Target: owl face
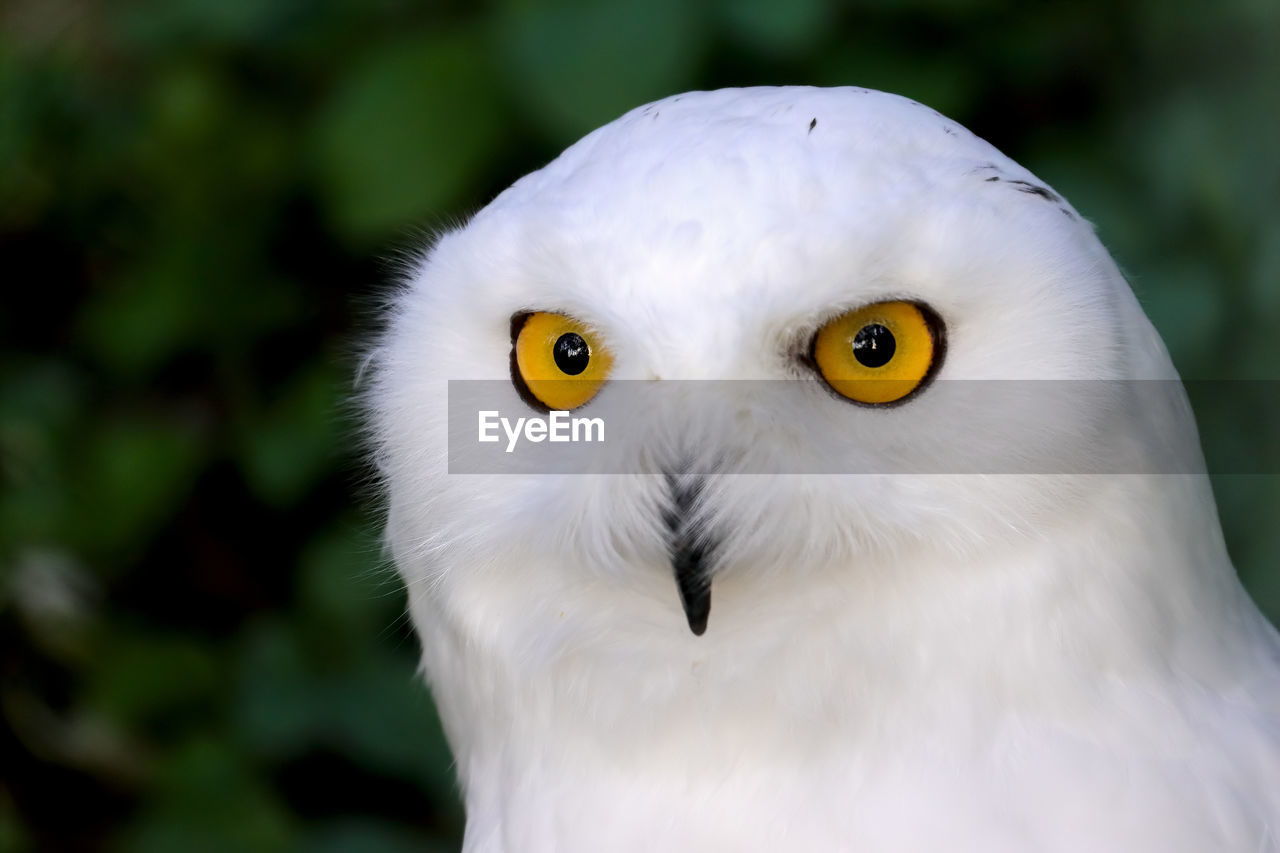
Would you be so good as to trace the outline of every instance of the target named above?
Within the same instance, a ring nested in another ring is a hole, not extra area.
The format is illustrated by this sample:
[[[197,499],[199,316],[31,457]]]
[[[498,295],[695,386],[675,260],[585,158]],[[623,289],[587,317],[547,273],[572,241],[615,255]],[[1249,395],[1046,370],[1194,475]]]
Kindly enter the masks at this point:
[[[1095,480],[1067,475],[1112,427],[1120,404],[1059,394],[1075,381],[1173,377],[1162,345],[1089,225],[1048,186],[955,123],[912,101],[864,90],[777,89],[690,93],[643,107],[584,138],[545,168],[522,179],[422,256],[397,297],[390,327],[375,355],[374,431],[391,496],[390,539],[411,588],[520,591],[527,620],[610,629],[625,621],[679,625],[681,609],[695,634],[707,630],[708,592],[732,577],[738,586],[780,577],[901,578],[928,553],[985,550],[1061,522],[1089,502]],[[609,466],[568,471],[449,473],[463,449],[450,429],[450,383],[484,382],[495,409],[512,418],[558,409],[598,414],[611,424]],[[1033,462],[1050,451],[1060,464],[1050,476]]]

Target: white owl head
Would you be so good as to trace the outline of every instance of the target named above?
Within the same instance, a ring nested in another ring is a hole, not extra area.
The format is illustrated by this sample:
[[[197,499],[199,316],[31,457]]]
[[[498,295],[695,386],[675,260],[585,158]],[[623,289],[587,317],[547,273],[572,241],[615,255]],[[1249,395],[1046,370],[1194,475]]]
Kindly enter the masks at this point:
[[[395,296],[389,326],[373,355],[372,432],[390,496],[389,541],[414,594],[454,601],[478,634],[516,607],[534,635],[579,638],[658,625],[706,627],[706,593],[726,579],[864,575],[908,583],[929,552],[971,553],[1060,525],[1111,483],[1094,476],[1100,442],[1133,443],[1115,424],[1134,407],[1096,382],[1177,379],[1162,344],[1090,225],[1045,183],[960,126],[912,100],[860,89],[778,88],[689,93],[642,107],[585,137],[544,168],[522,179],[423,254]],[[571,371],[610,361],[580,412],[612,413],[609,453],[573,470],[468,472],[464,437],[449,428],[466,382],[484,388],[493,408],[511,419],[542,414],[513,348],[532,316],[549,325],[531,337],[531,359],[578,359]],[[917,360],[900,400],[848,400],[821,362],[820,334],[851,316],[835,347],[875,343],[869,326],[893,327],[894,358]],[[1140,427],[1187,451],[1195,431],[1179,398],[1139,412]],[[1048,455],[1063,467],[1049,472],[1036,464]]]

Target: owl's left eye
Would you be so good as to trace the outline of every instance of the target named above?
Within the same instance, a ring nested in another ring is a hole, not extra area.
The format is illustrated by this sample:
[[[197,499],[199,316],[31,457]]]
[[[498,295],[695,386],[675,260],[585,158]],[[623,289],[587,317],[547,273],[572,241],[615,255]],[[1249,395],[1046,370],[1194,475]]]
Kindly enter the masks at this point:
[[[836,392],[855,402],[874,405],[892,403],[903,399],[919,388],[938,368],[942,348],[942,322],[925,306],[905,301],[888,301],[865,306],[838,316],[819,328],[812,345],[812,360],[819,373]]]
[[[569,410],[582,406],[596,395],[608,377],[612,364],[612,355],[601,343],[599,334],[582,323],[565,315],[547,312],[535,312],[517,317],[513,343],[513,379],[520,390],[548,410]]]

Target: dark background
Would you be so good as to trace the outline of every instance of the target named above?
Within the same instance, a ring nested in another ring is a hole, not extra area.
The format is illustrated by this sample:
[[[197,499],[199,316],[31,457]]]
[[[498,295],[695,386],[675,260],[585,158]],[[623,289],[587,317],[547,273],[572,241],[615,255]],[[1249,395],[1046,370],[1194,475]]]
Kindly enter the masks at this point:
[[[456,848],[462,819],[429,697],[414,679],[416,644],[404,622],[402,594],[378,547],[376,506],[345,409],[357,346],[397,256],[430,229],[458,221],[586,131],[645,101],[691,88],[770,83],[855,84],[904,93],[956,118],[1049,181],[1098,226],[1188,378],[1280,378],[1280,4],[1270,0],[1015,3],[1011,0],[807,1],[421,2],[398,0],[12,0],[0,6],[0,809],[0,849],[395,851]],[[1232,475],[1214,480],[1232,553],[1251,592],[1273,618],[1280,614],[1280,478]],[[1207,449],[1274,442],[1257,410],[1221,393],[1199,408]]]

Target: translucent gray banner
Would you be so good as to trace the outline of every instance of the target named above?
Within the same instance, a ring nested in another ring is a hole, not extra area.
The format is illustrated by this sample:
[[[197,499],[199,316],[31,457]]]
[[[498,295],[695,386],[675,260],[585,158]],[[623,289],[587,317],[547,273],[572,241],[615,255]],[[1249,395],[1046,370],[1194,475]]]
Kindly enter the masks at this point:
[[[861,405],[840,397],[819,380],[746,381],[608,381],[589,402],[571,411],[540,411],[507,380],[448,382],[448,471],[457,474],[924,474],[1193,474],[1207,471],[1188,396],[1201,420],[1213,426],[1208,472],[1219,474],[1280,474],[1280,383],[1273,381],[1189,382],[1146,380],[937,381],[901,402],[882,406]],[[594,389],[567,380],[560,389],[541,386],[544,398],[581,399]]]

